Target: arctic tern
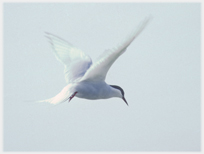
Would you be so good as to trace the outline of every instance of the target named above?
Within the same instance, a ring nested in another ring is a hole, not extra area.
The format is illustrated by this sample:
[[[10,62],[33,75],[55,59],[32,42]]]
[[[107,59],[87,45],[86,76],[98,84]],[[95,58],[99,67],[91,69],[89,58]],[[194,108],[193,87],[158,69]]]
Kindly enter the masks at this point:
[[[79,49],[74,46],[68,42],[50,33],[46,33],[46,36],[49,40],[52,46],[54,53],[56,57],[64,66],[64,73],[67,86],[64,87],[61,92],[54,97],[49,99],[43,100],[37,102],[47,102],[52,104],[56,104],[64,102],[68,100],[69,101],[75,97],[93,100],[100,99],[107,99],[113,97],[117,97],[122,98],[127,105],[128,104],[125,98],[123,89],[116,85],[108,85],[105,81],[106,75],[109,69],[116,59],[125,52],[127,48],[131,43],[140,33],[145,27],[149,21],[151,17],[147,17],[139,24],[131,35],[123,41],[122,40],[121,44],[114,48],[104,52],[98,59],[97,61],[92,63],[91,58]]]

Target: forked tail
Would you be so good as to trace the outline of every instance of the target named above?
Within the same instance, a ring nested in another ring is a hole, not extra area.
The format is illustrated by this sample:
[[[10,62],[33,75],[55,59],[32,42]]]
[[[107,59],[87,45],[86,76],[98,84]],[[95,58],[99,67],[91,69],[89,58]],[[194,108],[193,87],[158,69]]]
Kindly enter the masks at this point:
[[[43,102],[48,102],[48,103],[56,105],[57,104],[62,103],[66,101],[70,98],[70,94],[71,95],[69,90],[70,86],[69,85],[65,87],[64,87],[61,92],[56,95],[56,96],[49,99],[38,101],[36,101],[40,103]]]

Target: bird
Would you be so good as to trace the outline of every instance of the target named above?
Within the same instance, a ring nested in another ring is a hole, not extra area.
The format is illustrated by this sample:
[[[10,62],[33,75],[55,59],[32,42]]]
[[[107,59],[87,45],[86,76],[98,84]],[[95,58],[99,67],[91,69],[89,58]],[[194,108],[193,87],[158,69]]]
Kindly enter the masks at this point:
[[[119,86],[115,85],[110,85],[105,82],[106,76],[109,70],[112,65],[117,59],[120,56],[125,52],[127,48],[132,42],[141,32],[146,26],[150,20],[152,16],[148,16],[141,21],[133,32],[118,45],[112,49],[106,50],[103,53],[96,61],[92,62],[92,59],[80,49],[76,47],[67,41],[57,36],[47,32],[45,34],[51,44],[54,54],[57,60],[61,62],[64,66],[64,72],[66,83],[67,85],[55,96],[51,98],[43,100],[37,102],[47,102],[54,105],[68,101],[69,102],[75,97],[92,100],[103,99],[108,99],[114,97],[120,97],[128,106],[128,103],[125,98],[125,94],[123,89]]]

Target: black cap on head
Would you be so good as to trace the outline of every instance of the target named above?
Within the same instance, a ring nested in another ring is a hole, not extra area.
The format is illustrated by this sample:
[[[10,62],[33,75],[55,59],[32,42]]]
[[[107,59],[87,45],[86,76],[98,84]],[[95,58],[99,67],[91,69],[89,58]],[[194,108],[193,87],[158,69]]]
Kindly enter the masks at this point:
[[[116,85],[109,85],[112,87],[121,91],[122,97],[122,98],[125,102],[127,104],[128,106],[128,104],[124,96],[124,90],[120,87]]]

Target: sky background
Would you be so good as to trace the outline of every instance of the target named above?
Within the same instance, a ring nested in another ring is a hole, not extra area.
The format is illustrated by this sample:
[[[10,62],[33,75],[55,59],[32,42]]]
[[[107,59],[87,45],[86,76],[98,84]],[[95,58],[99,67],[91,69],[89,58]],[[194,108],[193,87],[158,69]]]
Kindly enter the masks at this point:
[[[4,3],[3,8],[3,79],[4,83],[3,96],[3,151],[9,151],[199,151],[201,147],[201,48],[201,5],[196,3],[70,3]],[[63,72],[63,65],[57,61],[47,40],[44,36],[44,32],[49,32],[67,40],[95,59],[105,50],[115,47],[125,37],[148,15],[152,15],[153,19],[144,30],[132,43],[127,50],[114,64],[109,71],[105,81],[109,84],[121,86],[124,90],[129,107],[120,98],[113,98],[105,100],[88,100],[75,98],[69,103],[65,103],[55,106],[44,103],[40,104],[31,102],[50,98],[56,95],[66,85]]]

